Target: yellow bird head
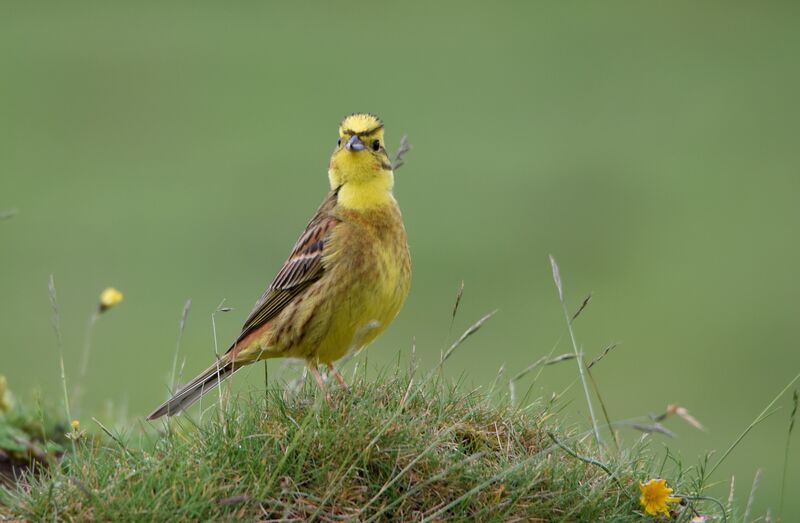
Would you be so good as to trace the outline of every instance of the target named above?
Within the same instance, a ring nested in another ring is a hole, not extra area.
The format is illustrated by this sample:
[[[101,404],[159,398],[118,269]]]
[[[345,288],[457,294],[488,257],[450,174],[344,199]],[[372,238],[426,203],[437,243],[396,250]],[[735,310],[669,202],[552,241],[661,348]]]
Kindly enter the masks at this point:
[[[339,126],[339,137],[336,148],[331,157],[329,169],[329,177],[332,190],[347,185],[376,184],[387,185],[390,191],[393,183],[392,165],[385,148],[384,135],[384,125],[381,119],[374,115],[366,113],[355,113],[346,117]]]

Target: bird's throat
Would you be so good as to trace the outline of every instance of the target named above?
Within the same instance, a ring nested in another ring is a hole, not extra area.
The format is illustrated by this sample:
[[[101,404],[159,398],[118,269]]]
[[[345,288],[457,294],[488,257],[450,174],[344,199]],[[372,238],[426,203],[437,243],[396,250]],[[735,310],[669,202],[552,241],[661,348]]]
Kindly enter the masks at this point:
[[[356,210],[363,210],[381,207],[388,205],[395,204],[395,200],[392,193],[393,183],[393,175],[391,171],[384,171],[379,175],[367,181],[353,182],[347,182],[342,185],[338,193],[338,203],[343,207]]]

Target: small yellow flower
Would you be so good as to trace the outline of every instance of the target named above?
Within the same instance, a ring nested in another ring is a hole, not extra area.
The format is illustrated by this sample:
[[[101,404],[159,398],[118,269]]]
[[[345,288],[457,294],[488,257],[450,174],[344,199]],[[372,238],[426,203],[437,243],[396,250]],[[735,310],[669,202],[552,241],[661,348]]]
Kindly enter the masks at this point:
[[[73,430],[77,431],[79,429],[80,425],[80,424],[79,420],[75,419],[76,420],[72,420],[70,424]]]
[[[113,307],[123,301],[123,295],[117,288],[109,287],[102,291],[100,298],[100,302],[99,307],[101,313]]]
[[[681,498],[671,496],[673,489],[667,486],[665,479],[651,479],[646,483],[640,484],[641,495],[640,502],[646,513],[650,515],[655,515],[662,513],[669,516],[668,503],[673,503],[680,502]]]

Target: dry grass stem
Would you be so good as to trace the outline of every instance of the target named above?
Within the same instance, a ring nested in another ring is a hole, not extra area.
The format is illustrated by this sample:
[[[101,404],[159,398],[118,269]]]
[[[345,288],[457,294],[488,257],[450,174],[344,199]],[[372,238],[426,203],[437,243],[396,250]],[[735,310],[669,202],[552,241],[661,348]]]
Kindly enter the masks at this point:
[[[392,163],[392,167],[394,171],[396,171],[405,164],[405,156],[412,148],[407,136],[408,135],[402,135],[399,146],[394,159]]]
[[[170,379],[170,382],[173,394],[178,390],[178,383],[180,380],[180,372],[176,376],[177,370],[177,361],[178,361],[181,343],[191,306],[192,301],[189,297],[186,301],[183,307],[181,316],[176,344],[176,347],[173,359],[172,368]]]
[[[558,266],[554,257],[550,254],[549,259],[551,264],[554,281],[556,285],[561,303],[564,316],[572,344],[578,367],[579,375],[587,403],[595,439],[599,444],[602,441],[600,436],[599,429],[587,381],[584,370],[584,364],[575,336],[572,326],[564,297],[561,275]]]
[[[465,330],[465,332],[451,345],[441,358],[440,365],[443,364],[464,341],[478,331],[483,325],[487,321],[499,311],[495,310],[485,315]]]
[[[570,320],[571,323],[575,321],[584,310],[590,302],[592,298],[592,293],[591,293],[585,297],[579,308],[573,315]]]

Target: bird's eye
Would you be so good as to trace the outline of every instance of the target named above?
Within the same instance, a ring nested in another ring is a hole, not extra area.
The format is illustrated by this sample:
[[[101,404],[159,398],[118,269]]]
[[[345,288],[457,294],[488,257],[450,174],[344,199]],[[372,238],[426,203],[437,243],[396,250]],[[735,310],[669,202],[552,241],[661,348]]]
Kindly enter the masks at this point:
[[[379,140],[375,140],[372,144],[372,148],[374,151],[378,151],[380,148],[380,142]]]
[[[337,146],[341,146],[341,139],[340,137],[337,141]]]

